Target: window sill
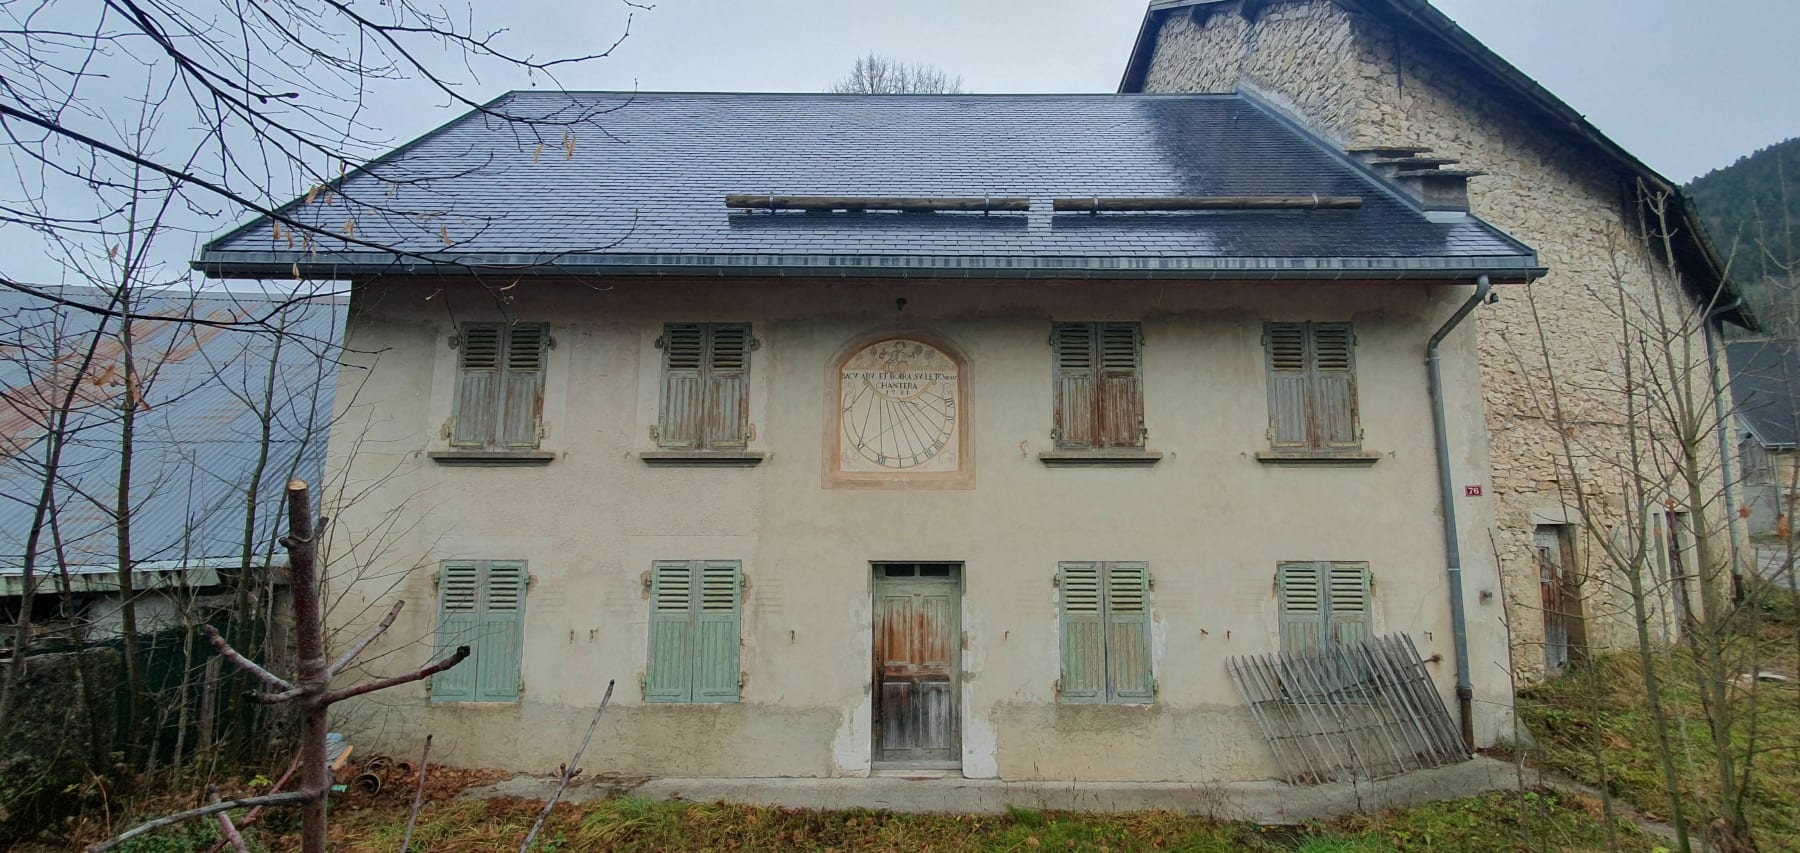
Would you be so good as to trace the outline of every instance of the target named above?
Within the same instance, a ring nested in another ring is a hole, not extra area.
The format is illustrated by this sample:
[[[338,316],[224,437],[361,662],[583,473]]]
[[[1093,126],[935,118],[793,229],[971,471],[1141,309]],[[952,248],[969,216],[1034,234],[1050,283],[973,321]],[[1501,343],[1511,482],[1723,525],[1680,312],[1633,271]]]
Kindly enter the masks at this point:
[[[1054,467],[1146,467],[1156,465],[1164,456],[1162,452],[1137,449],[1118,449],[1114,450],[1063,450],[1041,452],[1038,457],[1044,465]]]
[[[648,451],[637,454],[646,465],[671,467],[680,466],[717,467],[751,467],[761,464],[767,457],[766,453],[759,451]]]
[[[441,465],[484,466],[525,466],[546,465],[557,458],[558,453],[547,451],[486,451],[464,450],[427,451],[427,458]]]
[[[1354,467],[1371,466],[1383,458],[1383,454],[1371,452],[1349,452],[1306,451],[1302,452],[1258,452],[1255,457],[1258,462],[1272,467],[1293,466]]]

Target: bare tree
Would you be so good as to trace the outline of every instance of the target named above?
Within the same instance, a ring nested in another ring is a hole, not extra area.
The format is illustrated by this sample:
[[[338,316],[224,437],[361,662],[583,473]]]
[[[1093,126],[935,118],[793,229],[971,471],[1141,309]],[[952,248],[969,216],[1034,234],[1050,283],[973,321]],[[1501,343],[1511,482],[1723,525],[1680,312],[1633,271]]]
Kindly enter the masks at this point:
[[[962,77],[928,64],[902,61],[872,52],[857,59],[849,73],[832,84],[829,91],[838,94],[884,95],[937,94],[966,94]]]

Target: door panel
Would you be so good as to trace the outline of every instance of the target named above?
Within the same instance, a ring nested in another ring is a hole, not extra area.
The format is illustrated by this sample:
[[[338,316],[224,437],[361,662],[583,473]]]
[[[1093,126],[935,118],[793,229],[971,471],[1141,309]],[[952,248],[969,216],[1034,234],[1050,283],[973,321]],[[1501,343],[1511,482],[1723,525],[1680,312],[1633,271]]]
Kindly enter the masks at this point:
[[[875,761],[954,761],[958,759],[957,664],[959,648],[959,579],[954,571],[935,578],[887,577],[878,565],[875,581],[874,679],[875,685],[874,731]]]

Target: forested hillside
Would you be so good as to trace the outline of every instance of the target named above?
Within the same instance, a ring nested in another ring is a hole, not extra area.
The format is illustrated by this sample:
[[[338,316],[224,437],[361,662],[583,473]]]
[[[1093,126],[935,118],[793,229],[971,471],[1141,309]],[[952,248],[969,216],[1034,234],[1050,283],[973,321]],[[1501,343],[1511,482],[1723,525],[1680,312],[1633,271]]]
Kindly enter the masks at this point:
[[[1800,335],[1800,223],[1800,137],[1765,148],[1695,180],[1686,188],[1698,206],[1721,253],[1732,259],[1734,274],[1756,314],[1776,333],[1791,336]]]

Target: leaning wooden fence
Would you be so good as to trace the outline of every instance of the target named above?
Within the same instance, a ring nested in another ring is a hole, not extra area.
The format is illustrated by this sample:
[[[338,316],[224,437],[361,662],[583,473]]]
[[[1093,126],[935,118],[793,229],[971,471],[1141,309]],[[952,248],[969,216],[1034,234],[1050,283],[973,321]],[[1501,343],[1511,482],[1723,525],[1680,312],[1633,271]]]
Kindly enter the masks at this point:
[[[1289,783],[1316,784],[1353,779],[1377,779],[1468,760],[1469,754],[1410,637],[1393,635],[1318,651],[1278,653],[1230,658],[1227,663],[1234,683],[1264,733]]]

